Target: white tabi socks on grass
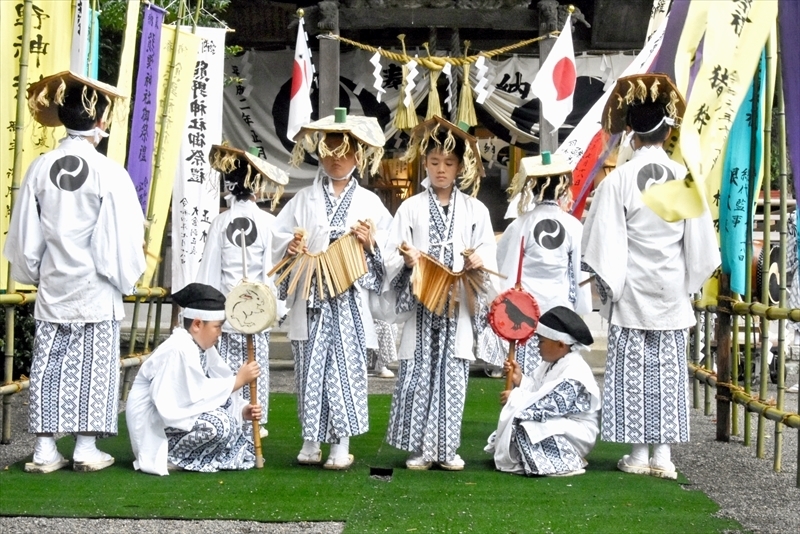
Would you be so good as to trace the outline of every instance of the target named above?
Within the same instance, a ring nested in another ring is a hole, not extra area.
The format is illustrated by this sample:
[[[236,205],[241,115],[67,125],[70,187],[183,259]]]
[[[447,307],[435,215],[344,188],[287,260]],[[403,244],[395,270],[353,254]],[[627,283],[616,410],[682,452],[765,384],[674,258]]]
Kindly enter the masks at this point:
[[[349,452],[349,437],[340,438],[340,444],[331,444],[331,446],[329,458],[333,458],[336,464],[341,464],[346,463],[348,458]]]
[[[73,456],[73,460],[76,464],[88,466],[94,468],[89,470],[97,470],[112,464],[114,460],[112,456],[97,449],[95,436],[87,436],[79,434],[76,439],[76,444]]]
[[[630,455],[630,462],[634,465],[639,465],[644,466],[648,465],[649,459],[649,444],[632,444],[632,451]]]
[[[36,440],[34,449],[33,462],[39,465],[48,465],[63,459],[57,449],[54,437],[50,436],[38,436]]]
[[[320,442],[305,440],[302,448],[297,457],[298,462],[302,465],[316,465],[321,463],[321,457]]]

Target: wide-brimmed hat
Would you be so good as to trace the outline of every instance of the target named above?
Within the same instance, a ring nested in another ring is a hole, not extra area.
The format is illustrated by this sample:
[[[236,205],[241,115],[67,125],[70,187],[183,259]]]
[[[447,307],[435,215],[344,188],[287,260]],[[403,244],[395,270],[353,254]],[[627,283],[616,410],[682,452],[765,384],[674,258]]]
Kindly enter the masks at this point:
[[[686,101],[667,74],[647,73],[619,78],[605,105],[602,115],[602,127],[612,135],[626,130],[628,109],[632,105],[652,102],[662,103],[665,107],[666,116],[674,121],[674,127],[678,128],[686,109]]]
[[[541,188],[538,198],[534,198],[534,190],[539,181],[556,179],[560,181],[556,191],[557,197],[565,193],[570,185],[573,169],[563,154],[552,154],[548,151],[544,151],[539,155],[521,158],[519,169],[512,179],[511,184],[508,190],[511,197],[521,195],[518,205],[520,215],[532,200],[539,202],[548,185],[544,184]]]
[[[83,96],[82,101],[86,112],[91,117],[108,121],[114,100],[124,97],[115,86],[91,79],[71,71],[65,71],[57,74],[51,75],[31,84],[27,91],[29,109],[35,120],[44,126],[51,127],[61,126],[62,123],[58,116],[58,106],[63,105],[67,89],[83,88]],[[96,117],[95,107],[97,99],[105,96],[109,102],[102,117]]]
[[[384,154],[385,135],[376,118],[370,117],[347,115],[347,108],[335,108],[335,113],[303,126],[294,137],[296,143],[292,153],[291,164],[297,168],[304,159],[306,154],[318,152],[320,157],[326,157],[332,155],[342,157],[349,151],[351,139],[355,141],[356,146],[354,147],[357,167],[362,176],[368,168],[371,174],[377,174]],[[344,142],[334,150],[329,149],[325,141],[326,134],[343,134]]]
[[[446,154],[453,152],[456,146],[457,139],[461,140],[465,146],[463,158],[463,169],[459,183],[459,188],[464,191],[471,190],[471,195],[476,196],[479,189],[481,177],[486,176],[477,144],[477,139],[459,126],[450,122],[439,116],[434,116],[416,126],[411,132],[406,152],[403,156],[404,160],[410,161],[418,157],[424,157],[432,142]],[[444,142],[440,141],[441,134],[445,134]]]
[[[289,178],[286,172],[256,155],[259,149],[253,147],[246,151],[232,146],[224,145],[212,145],[209,155],[209,162],[212,168],[226,175],[243,166],[247,166],[247,171],[240,181],[243,188],[250,190],[259,199],[270,198],[274,207],[283,193],[285,184],[288,184]]]

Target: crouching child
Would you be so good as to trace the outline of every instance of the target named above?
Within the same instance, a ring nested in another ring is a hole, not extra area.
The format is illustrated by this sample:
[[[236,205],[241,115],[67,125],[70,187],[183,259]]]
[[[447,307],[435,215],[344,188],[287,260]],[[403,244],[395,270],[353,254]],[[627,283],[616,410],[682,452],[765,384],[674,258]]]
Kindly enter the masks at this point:
[[[167,475],[169,470],[212,472],[220,470],[240,470],[252,468],[255,461],[254,446],[250,425],[244,422],[261,419],[261,405],[249,405],[235,392],[261,374],[257,362],[244,363],[235,375],[215,349],[225,318],[225,298],[218,290],[205,284],[193,283],[173,295],[173,302],[183,307],[183,328],[176,328],[172,335],[143,363],[132,386],[127,403],[126,414],[131,443],[135,457],[134,467],[147,473]]]
[[[594,341],[587,326],[575,312],[563,306],[558,306],[542,315],[536,331],[542,362],[531,377],[524,376],[516,362],[506,362],[505,371],[512,374],[514,389],[501,392],[502,409],[497,431],[490,436],[486,451],[494,454],[496,468],[501,471],[525,475],[568,476],[583,474],[587,464],[585,457],[593,449],[599,430],[600,392],[590,368],[579,353]]]

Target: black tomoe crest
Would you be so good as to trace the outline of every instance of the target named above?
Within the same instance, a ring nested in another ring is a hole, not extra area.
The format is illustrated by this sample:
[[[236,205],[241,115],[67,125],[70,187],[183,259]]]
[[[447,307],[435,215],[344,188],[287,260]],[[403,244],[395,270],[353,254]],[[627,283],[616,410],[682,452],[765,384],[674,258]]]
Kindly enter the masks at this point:
[[[640,168],[637,175],[637,185],[640,191],[643,192],[654,184],[662,184],[675,179],[675,176],[670,168],[660,164],[654,163],[648,163]]]
[[[253,244],[256,240],[258,235],[255,223],[252,219],[245,217],[237,217],[230,222],[226,230],[226,235],[229,241],[236,246],[241,246],[241,237],[244,233],[245,245],[247,247]]]
[[[50,171],[50,180],[58,189],[71,192],[78,190],[86,181],[89,175],[89,167],[85,160],[77,156],[71,155],[67,155],[53,162]]]
[[[560,247],[563,243],[566,236],[566,232],[563,226],[559,221],[552,219],[543,219],[536,223],[533,232],[534,241],[542,247],[550,250],[554,250]]]

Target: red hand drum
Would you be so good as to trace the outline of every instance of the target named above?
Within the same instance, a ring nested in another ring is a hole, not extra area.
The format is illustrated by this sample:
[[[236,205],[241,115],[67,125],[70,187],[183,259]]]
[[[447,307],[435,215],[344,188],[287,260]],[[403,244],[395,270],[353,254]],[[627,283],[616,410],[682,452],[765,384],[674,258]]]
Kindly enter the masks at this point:
[[[541,312],[534,297],[521,288],[513,287],[500,294],[491,304],[487,319],[493,331],[500,337],[510,342],[518,342],[523,343],[532,337],[535,332]]]

